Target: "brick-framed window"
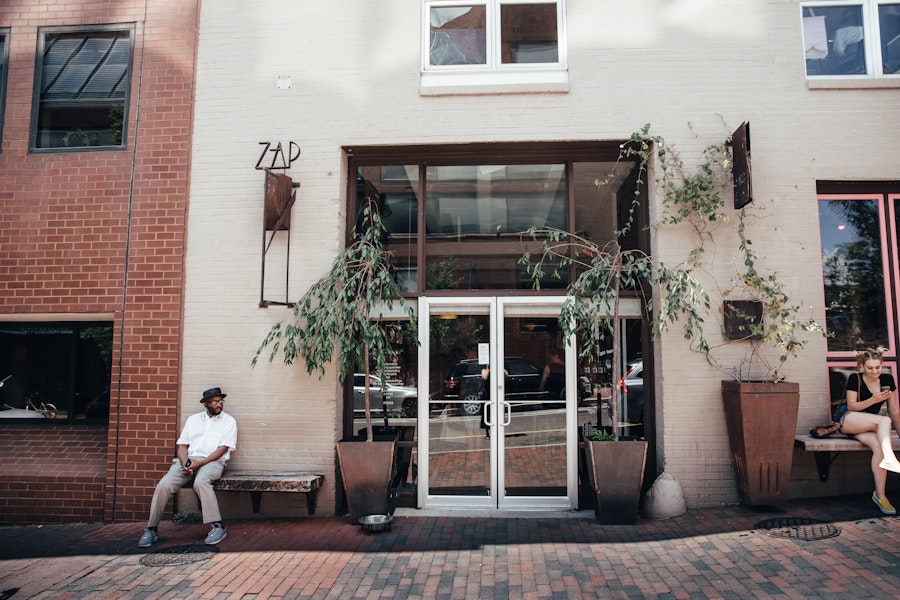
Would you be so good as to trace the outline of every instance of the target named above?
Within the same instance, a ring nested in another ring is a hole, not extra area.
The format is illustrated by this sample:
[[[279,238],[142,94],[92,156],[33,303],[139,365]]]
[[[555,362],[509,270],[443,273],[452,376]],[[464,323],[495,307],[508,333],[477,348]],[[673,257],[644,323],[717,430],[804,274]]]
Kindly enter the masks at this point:
[[[9,29],[4,28],[0,28],[0,142],[2,142],[3,134],[3,128],[5,109],[6,83],[8,59],[8,49]]]
[[[63,151],[125,148],[126,130],[133,50],[133,25],[79,28],[39,28],[30,144],[32,151]]]
[[[104,321],[64,322],[0,322],[0,379],[4,383],[0,388],[0,425],[21,422],[50,425],[108,421],[109,416],[113,337],[113,323]]]

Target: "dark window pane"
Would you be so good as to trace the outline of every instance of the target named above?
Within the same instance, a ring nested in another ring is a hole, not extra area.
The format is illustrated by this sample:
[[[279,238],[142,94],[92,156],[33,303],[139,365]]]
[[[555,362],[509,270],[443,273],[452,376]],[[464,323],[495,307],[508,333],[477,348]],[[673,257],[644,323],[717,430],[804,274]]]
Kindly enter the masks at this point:
[[[900,73],[900,3],[894,4],[882,4],[878,6],[879,24],[879,29],[882,52],[882,68],[884,74],[895,74]]]
[[[861,5],[851,6],[826,6],[806,7],[803,12],[803,34],[807,76],[825,75],[843,75],[866,74],[866,64],[864,34]]]
[[[566,225],[566,190],[564,165],[557,164],[539,165],[474,165],[429,167],[426,172],[426,228],[425,249],[428,271],[425,284],[427,289],[504,289],[531,288],[531,281],[516,265],[523,252],[521,234],[531,226],[564,229]]]
[[[418,199],[416,192],[418,184],[418,165],[392,165],[388,166],[360,167],[357,172],[357,214],[359,212],[367,195],[377,197],[381,217],[388,232],[387,248],[392,254],[402,292],[416,292],[418,279],[417,254]]]
[[[819,205],[827,332],[833,336],[828,341],[828,351],[854,351],[860,348],[884,346],[888,347],[887,320],[881,240],[879,204],[877,200],[822,200]]]
[[[123,143],[131,48],[130,32],[126,31],[50,33],[43,37],[43,57],[40,75],[40,91],[35,148],[61,148],[107,146],[119,146]]]
[[[54,422],[72,422],[87,419],[108,419],[113,325],[104,323],[1,323],[0,328],[0,377],[5,379],[0,390],[0,401],[10,408],[0,412],[0,422],[7,418],[45,419],[37,410],[21,411],[53,404],[56,410]]]
[[[559,59],[557,21],[557,7],[555,3],[547,4],[505,4],[501,6],[501,59],[503,63],[557,63]]]

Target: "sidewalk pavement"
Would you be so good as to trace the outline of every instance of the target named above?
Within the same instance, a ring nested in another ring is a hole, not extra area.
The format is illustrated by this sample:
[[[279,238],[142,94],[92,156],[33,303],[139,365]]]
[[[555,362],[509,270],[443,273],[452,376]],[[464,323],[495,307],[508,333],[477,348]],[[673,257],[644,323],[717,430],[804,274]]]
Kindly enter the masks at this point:
[[[552,516],[507,517],[434,515],[410,509],[399,511],[390,531],[369,534],[343,517],[229,521],[227,538],[217,547],[202,546],[208,526],[162,523],[159,543],[146,551],[135,547],[144,524],[136,523],[12,526],[0,528],[0,600],[41,599],[176,598],[180,599],[355,598],[525,599],[564,598],[897,598],[900,594],[900,519],[882,515],[867,496],[793,501],[779,507],[728,506],[689,511],[683,516],[659,520],[640,519],[635,526],[603,526],[588,511]]]

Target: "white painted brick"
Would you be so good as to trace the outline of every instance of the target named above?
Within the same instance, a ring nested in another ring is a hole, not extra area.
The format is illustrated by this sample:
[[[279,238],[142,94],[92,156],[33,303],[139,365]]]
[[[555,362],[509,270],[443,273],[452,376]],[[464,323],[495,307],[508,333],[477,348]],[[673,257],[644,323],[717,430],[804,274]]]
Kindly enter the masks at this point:
[[[219,384],[229,393],[227,407],[241,422],[240,448],[233,462],[274,468],[299,463],[334,473],[334,441],[340,436],[339,391],[334,368],[322,379],[308,376],[301,365],[248,364],[269,327],[288,313],[283,307],[258,308],[263,175],[254,169],[262,141],[299,143],[303,153],[287,174],[301,183],[292,220],[290,297],[296,297],[325,272],[343,240],[346,165],[340,148],[349,145],[535,140],[624,139],[647,122],[694,163],[707,144],[721,142],[742,120],[752,122],[755,222],[749,225],[760,257],[772,259],[789,289],[821,319],[823,315],[815,183],[816,179],[897,179],[898,136],[884,133],[900,131],[900,90],[811,90],[805,85],[798,2],[737,0],[725,3],[620,2],[568,0],[569,94],[544,94],[423,97],[418,94],[421,4],[409,0],[309,2],[215,0],[202,5],[192,163],[184,331],[183,417],[196,410],[201,390]],[[689,353],[675,328],[657,346],[660,462],[682,482],[689,507],[737,501],[719,392],[719,376],[700,356]],[[802,384],[798,430],[823,420],[827,398],[823,340],[813,338],[801,358],[790,363],[787,374]],[[664,228],[653,243],[662,257],[681,256],[690,245],[682,229]],[[710,274],[727,281],[736,259],[731,242],[721,242],[708,258]],[[268,293],[275,294],[283,275],[283,243],[277,242],[267,265]],[[291,90],[276,90],[275,79],[283,74],[293,77]]]

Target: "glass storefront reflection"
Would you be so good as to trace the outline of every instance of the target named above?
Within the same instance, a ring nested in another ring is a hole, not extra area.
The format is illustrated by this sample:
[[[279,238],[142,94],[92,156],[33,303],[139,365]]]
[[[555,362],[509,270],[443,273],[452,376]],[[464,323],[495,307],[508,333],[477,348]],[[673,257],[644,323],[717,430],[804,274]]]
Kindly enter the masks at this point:
[[[828,339],[828,351],[854,351],[860,343],[865,347],[888,347],[888,331],[881,229],[881,216],[878,199],[854,199],[850,200],[821,200],[819,204],[827,332],[832,336]]]
[[[529,227],[565,229],[567,216],[565,174],[564,165],[543,165],[476,165],[428,167],[426,171],[426,223],[425,254],[430,268],[444,271],[444,278],[426,279],[426,289],[513,289],[532,286],[516,264],[524,251],[522,235]]]

